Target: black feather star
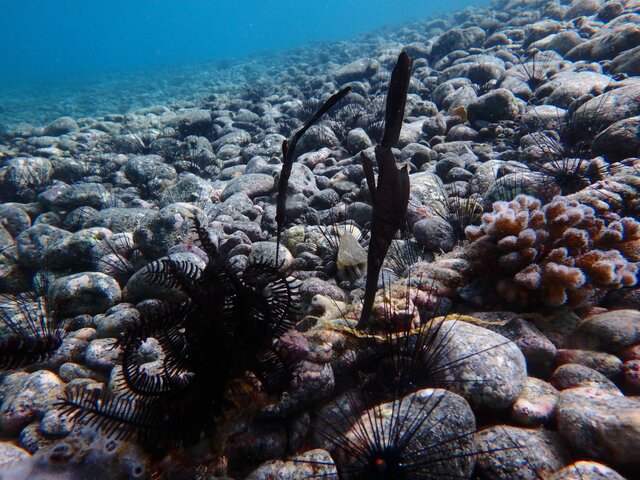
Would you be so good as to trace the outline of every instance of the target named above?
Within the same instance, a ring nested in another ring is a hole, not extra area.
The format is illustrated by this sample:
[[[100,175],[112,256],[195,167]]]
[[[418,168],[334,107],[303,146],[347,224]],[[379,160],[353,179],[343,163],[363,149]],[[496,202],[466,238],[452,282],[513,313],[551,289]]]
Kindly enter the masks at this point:
[[[177,444],[192,445],[213,434],[217,424],[234,404],[229,392],[237,388],[237,382],[250,372],[261,382],[263,391],[270,394],[281,394],[289,384],[291,374],[285,359],[280,358],[275,347],[278,338],[295,324],[298,302],[297,283],[270,262],[259,260],[249,264],[239,273],[218,257],[216,244],[198,219],[193,219],[200,243],[210,258],[204,269],[169,259],[154,262],[147,274],[150,283],[179,290],[185,293],[181,300],[160,302],[141,311],[140,318],[132,319],[116,343],[122,352],[121,372],[116,375],[115,390],[70,390],[60,404],[62,411],[82,423],[100,428],[106,434],[121,438],[133,437],[155,448]],[[161,353],[149,359],[145,353],[151,343]]]
[[[13,369],[22,367],[42,361],[51,356],[59,347],[62,343],[65,333],[64,329],[57,326],[54,316],[48,307],[46,297],[28,293],[14,295],[4,295],[0,297],[0,326],[4,327],[0,337],[0,369]]]

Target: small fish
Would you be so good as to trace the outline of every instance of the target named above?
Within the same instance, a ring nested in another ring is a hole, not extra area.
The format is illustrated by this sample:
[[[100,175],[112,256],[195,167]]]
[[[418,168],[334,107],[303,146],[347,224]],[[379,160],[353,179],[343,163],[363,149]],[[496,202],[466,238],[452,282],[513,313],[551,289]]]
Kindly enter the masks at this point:
[[[285,139],[282,144],[283,158],[283,164],[278,185],[277,201],[276,205],[277,243],[278,247],[276,250],[276,265],[278,265],[279,248],[281,240],[281,235],[286,219],[286,203],[288,184],[289,178],[291,174],[294,158],[295,148],[302,135],[329,110],[352,90],[349,85],[330,97],[311,118],[300,128],[293,133],[289,139]]]

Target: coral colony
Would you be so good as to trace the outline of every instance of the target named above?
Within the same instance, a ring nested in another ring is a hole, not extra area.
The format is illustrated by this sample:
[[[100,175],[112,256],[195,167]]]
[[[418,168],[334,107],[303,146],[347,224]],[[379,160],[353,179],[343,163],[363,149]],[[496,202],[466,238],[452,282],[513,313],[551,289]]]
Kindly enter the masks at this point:
[[[432,24],[436,40],[407,42],[372,59],[356,60],[337,70],[332,78],[286,87],[255,81],[242,91],[243,101],[213,94],[201,108],[191,108],[169,128],[144,128],[136,115],[104,121],[93,147],[65,163],[22,134],[4,135],[8,146],[0,152],[0,240],[0,382],[1,480],[65,478],[162,479],[280,479],[616,478],[637,473],[640,349],[640,305],[637,288],[640,257],[640,143],[625,133],[638,128],[638,65],[624,55],[637,49],[614,36],[640,18],[628,3],[575,0],[569,6],[543,2],[546,20],[527,27],[530,9],[499,1],[494,16],[443,31],[446,22]],[[68,120],[49,127],[49,137],[78,133]],[[269,105],[282,95],[278,110]]]

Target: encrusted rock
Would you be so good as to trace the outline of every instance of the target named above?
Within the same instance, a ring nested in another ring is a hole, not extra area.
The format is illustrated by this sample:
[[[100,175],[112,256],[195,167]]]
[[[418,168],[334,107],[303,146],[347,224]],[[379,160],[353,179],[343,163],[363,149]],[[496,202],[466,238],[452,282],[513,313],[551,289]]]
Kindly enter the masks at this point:
[[[84,272],[62,277],[54,281],[49,292],[54,307],[60,315],[72,316],[86,313],[91,314],[102,313],[121,300],[121,290],[116,280],[102,273],[92,272]]]
[[[438,365],[448,365],[438,377],[450,389],[466,398],[474,407],[481,408],[500,409],[510,407],[518,396],[522,394],[526,381],[526,365],[524,356],[515,344],[501,335],[484,328],[462,321],[446,321],[440,330],[439,335],[445,335],[446,347],[442,353],[443,358],[439,360]]]
[[[578,461],[556,472],[547,478],[547,480],[626,480],[622,476],[608,466],[592,461]]]
[[[550,383],[555,387],[560,390],[570,389],[576,387],[584,387],[599,388],[614,394],[622,395],[615,384],[605,376],[598,372],[588,367],[578,364],[568,363],[557,368],[550,379]]]
[[[548,423],[554,418],[559,393],[558,390],[548,383],[533,377],[528,377],[524,390],[521,396],[517,398],[511,409],[511,418],[520,425],[528,427],[533,427]]]
[[[635,468],[640,457],[640,399],[615,395],[601,389],[585,387],[569,389],[561,392],[557,408],[558,432],[578,454],[613,466],[630,467]]]
[[[636,310],[613,310],[608,312],[592,315],[580,322],[573,337],[573,345],[578,348],[589,350],[602,351],[616,353],[630,346],[640,343],[640,312]]]
[[[478,454],[477,471],[482,478],[509,480],[516,478],[524,480],[536,480],[545,477],[561,468],[569,462],[570,456],[557,433],[545,430],[523,428],[508,426],[496,426],[482,430],[476,434],[477,447],[479,452],[488,452]]]
[[[6,434],[15,435],[31,421],[43,415],[58,399],[63,383],[58,376],[49,371],[40,370],[30,374],[19,373],[10,375],[4,382],[3,387],[6,391],[2,403],[0,419],[0,429]]]

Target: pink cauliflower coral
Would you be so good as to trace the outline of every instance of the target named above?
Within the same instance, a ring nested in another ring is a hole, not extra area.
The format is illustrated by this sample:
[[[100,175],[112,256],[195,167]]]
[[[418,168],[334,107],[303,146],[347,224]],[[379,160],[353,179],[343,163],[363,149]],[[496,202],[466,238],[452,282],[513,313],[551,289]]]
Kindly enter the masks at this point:
[[[498,277],[496,288],[499,294],[508,301],[526,306],[538,303],[554,307],[562,305],[577,307],[595,303],[609,290],[632,286],[637,282],[638,262],[640,258],[640,224],[633,218],[621,218],[615,214],[610,214],[605,218],[597,216],[594,209],[577,201],[558,196],[544,207],[536,198],[521,195],[510,202],[495,202],[491,213],[483,214],[481,226],[469,226],[465,232],[472,243],[470,250],[476,264],[482,264]]]

